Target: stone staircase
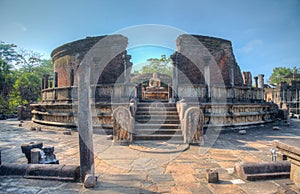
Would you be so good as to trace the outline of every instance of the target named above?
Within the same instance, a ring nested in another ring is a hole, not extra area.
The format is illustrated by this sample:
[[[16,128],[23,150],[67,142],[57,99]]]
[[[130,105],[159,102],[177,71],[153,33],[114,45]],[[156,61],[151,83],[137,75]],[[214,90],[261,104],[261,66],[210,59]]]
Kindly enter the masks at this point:
[[[183,137],[180,125],[180,122],[175,103],[171,103],[158,101],[153,102],[149,101],[147,102],[142,102],[138,103],[138,107],[136,112],[135,121],[135,126],[133,139],[135,143],[147,142],[156,141],[164,141],[170,143],[183,143]]]

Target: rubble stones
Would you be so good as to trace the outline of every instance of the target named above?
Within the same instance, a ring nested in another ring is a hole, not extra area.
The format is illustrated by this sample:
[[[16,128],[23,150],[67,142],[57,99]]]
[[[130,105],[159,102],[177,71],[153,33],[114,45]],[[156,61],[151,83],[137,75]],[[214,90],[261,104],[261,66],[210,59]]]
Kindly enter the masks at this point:
[[[42,149],[43,145],[43,143],[41,142],[31,142],[29,143],[25,143],[21,145],[22,154],[23,153],[24,153],[28,161],[29,164],[31,161],[31,151],[33,148],[37,148]]]
[[[71,131],[64,131],[63,134],[66,135],[71,135]]]
[[[209,183],[217,183],[219,181],[219,177],[218,172],[216,169],[207,169],[206,174],[206,179],[208,182]]]
[[[247,133],[246,130],[240,130],[239,129],[238,134],[243,135],[245,135]]]

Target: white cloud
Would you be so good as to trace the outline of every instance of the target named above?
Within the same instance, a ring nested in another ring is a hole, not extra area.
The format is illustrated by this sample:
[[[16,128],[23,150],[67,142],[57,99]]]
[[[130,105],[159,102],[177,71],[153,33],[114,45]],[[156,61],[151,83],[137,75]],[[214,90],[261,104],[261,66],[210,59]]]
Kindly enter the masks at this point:
[[[262,40],[258,40],[258,39],[256,40],[252,40],[247,43],[242,47],[238,49],[237,48],[238,52],[245,53],[249,53],[256,49],[258,47],[262,45],[263,45],[263,41]]]
[[[18,23],[14,23],[15,27],[18,31],[26,32],[27,30],[26,26],[22,25],[24,24]]]

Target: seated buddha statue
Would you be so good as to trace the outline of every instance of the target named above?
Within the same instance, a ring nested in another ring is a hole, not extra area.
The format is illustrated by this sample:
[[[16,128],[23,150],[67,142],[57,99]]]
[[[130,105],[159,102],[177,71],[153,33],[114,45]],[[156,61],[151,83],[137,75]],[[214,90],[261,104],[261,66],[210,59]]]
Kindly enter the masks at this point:
[[[153,77],[149,79],[149,87],[148,85],[147,89],[160,89],[161,83],[160,79],[158,77],[157,73],[153,73]]]

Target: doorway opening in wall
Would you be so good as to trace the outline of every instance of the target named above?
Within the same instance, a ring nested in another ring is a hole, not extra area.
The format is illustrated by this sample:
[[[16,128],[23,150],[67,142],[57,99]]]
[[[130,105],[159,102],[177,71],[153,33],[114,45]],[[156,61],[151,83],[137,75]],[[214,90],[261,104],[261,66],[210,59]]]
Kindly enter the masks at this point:
[[[172,94],[172,73],[173,75],[172,63],[170,55],[175,52],[174,50],[164,47],[152,45],[147,45],[145,46],[135,47],[127,50],[132,57],[133,66],[130,81],[138,85],[137,95],[140,101],[167,101],[171,98]]]

